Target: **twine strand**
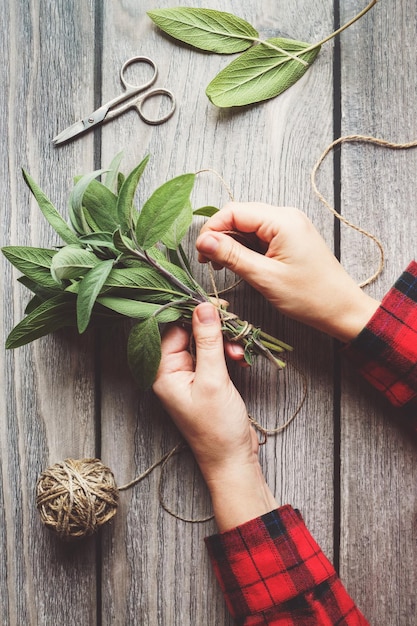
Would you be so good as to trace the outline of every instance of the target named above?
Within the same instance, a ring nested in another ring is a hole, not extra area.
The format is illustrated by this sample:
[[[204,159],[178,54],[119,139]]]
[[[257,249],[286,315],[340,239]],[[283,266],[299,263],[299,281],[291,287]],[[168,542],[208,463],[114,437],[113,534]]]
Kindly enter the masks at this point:
[[[345,143],[368,143],[382,147],[397,150],[405,150],[417,147],[417,140],[405,143],[396,143],[370,136],[355,134],[340,137],[328,145],[315,164],[311,173],[311,184],[314,192],[322,203],[339,221],[373,241],[376,245],[379,251],[379,262],[377,270],[365,280],[359,283],[359,287],[363,288],[376,280],[381,274],[385,265],[385,250],[381,241],[373,234],[350,221],[338,212],[324,196],[319,189],[316,181],[318,172],[323,162],[331,151],[336,147]]]

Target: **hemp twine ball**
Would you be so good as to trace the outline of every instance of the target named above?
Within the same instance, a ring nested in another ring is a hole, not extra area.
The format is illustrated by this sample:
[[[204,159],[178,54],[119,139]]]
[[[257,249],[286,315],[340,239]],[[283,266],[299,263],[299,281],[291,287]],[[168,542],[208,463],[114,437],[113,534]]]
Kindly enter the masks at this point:
[[[118,499],[118,491],[112,471],[97,458],[88,458],[79,460],[67,459],[54,465],[43,471],[38,480],[36,490],[36,504],[41,516],[42,522],[62,539],[69,540],[81,538],[89,536],[96,532],[98,528],[110,520],[117,513]]]

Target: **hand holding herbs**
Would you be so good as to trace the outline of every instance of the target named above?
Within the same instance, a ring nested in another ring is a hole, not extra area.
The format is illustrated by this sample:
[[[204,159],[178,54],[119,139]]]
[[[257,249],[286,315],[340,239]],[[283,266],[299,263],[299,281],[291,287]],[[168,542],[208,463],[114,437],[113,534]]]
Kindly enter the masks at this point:
[[[243,106],[263,101],[277,96],[297,82],[306,72],[315,60],[323,45],[349,27],[363,16],[376,4],[378,0],[371,0],[367,7],[346,24],[320,42],[313,44],[282,38],[260,39],[258,31],[250,24],[241,18],[229,13],[210,9],[202,9],[181,7],[149,11],[148,15],[159,28],[172,37],[201,50],[222,54],[243,53],[225,68],[211,81],[206,90],[207,96],[214,105],[221,107]]]
[[[76,326],[82,334],[90,324],[104,324],[125,318],[137,320],[128,338],[128,362],[139,387],[144,390],[152,386],[161,358],[160,324],[178,321],[189,323],[194,309],[199,303],[210,301],[211,297],[193,277],[188,259],[181,243],[192,222],[193,214],[209,215],[216,211],[212,206],[193,211],[190,198],[197,174],[187,173],[168,181],[155,190],[139,211],[134,206],[134,196],[149,157],[144,158],[125,178],[119,171],[121,155],[117,155],[107,171],[96,171],[78,178],[69,198],[69,225],[28,173],[24,172],[24,178],[46,219],[65,243],[62,248],[52,249],[21,246],[2,247],[3,254],[23,275],[18,280],[34,294],[26,308],[24,318],[8,335],[6,348],[17,348],[63,327]],[[243,346],[246,362],[251,363],[254,355],[263,355],[279,368],[285,364],[276,356],[291,347],[240,319],[218,304],[224,336],[231,341],[236,341]],[[96,180],[103,174],[103,183]]]

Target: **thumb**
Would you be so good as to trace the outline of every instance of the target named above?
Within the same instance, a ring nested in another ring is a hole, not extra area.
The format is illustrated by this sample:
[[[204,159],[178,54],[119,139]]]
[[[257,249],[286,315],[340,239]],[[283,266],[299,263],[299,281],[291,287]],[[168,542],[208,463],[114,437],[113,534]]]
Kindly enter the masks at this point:
[[[263,255],[248,248],[224,233],[209,231],[200,234],[196,242],[197,249],[200,254],[200,259],[210,260],[218,266],[225,267],[236,273],[255,286],[260,283],[265,270],[265,261],[269,262]]]
[[[220,380],[228,375],[225,359],[223,339],[219,314],[215,306],[208,302],[197,305],[195,309],[192,322],[193,326],[193,333],[196,349],[196,379],[209,380],[215,379]]]

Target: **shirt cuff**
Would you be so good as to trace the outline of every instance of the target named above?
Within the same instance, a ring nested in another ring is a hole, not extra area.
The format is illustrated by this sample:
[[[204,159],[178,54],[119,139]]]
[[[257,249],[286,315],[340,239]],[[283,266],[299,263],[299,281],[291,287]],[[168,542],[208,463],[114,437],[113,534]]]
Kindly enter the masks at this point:
[[[360,373],[394,405],[399,407],[416,403],[417,397],[417,263],[413,260],[384,298],[379,308],[363,330],[344,350],[347,355],[354,363]]]
[[[214,570],[223,592],[229,609],[233,617],[239,621],[250,615],[267,612],[273,607],[284,604],[296,597],[309,592],[328,579],[336,576],[334,568],[324,555],[306,527],[299,512],[290,506],[286,505],[224,533],[211,536],[205,539]]]

